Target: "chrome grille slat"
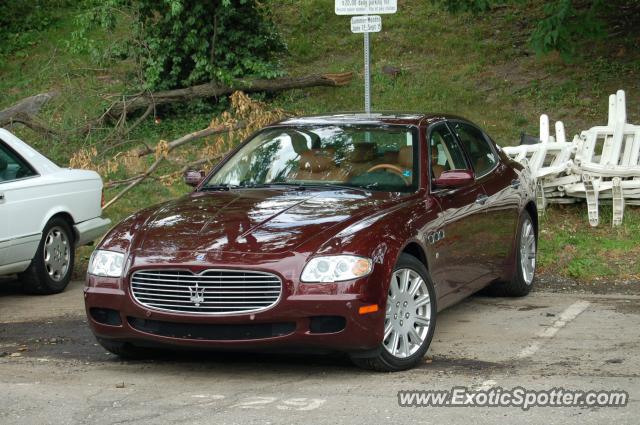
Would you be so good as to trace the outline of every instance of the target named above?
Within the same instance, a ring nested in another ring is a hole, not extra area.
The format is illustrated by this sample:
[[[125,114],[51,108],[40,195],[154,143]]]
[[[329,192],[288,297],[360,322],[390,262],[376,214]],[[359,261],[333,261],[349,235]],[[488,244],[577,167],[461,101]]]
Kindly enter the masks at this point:
[[[244,294],[250,295],[253,294],[277,294],[281,291],[277,290],[255,291],[238,290],[230,291],[209,291],[207,288],[207,294],[227,294],[231,295]],[[184,293],[184,290],[163,289],[146,287],[135,288],[141,291],[162,292],[175,293]],[[214,289],[220,289],[219,287]]]
[[[134,283],[137,285],[160,286],[165,286],[172,287],[181,286],[185,287],[192,286],[188,284],[180,285],[187,282],[182,281],[178,281],[174,284],[165,284],[135,281]],[[244,286],[225,285],[225,288],[261,288],[280,288],[280,285],[274,285],[272,284],[276,282],[264,282],[271,284],[271,286],[262,285],[256,286]],[[206,285],[210,285],[210,282],[204,283],[198,282],[199,284]],[[191,281],[191,284],[194,284],[198,281]],[[233,282],[234,285],[239,282]],[[211,285],[213,287],[217,286]]]
[[[207,270],[198,275],[186,270],[142,270],[132,273],[130,281],[131,294],[139,304],[149,308],[180,313],[215,315],[220,314],[247,313],[262,311],[276,304],[282,292],[282,283],[279,277],[270,273],[238,270]]]
[[[169,277],[173,278],[178,277],[193,277],[193,274],[178,274],[152,273],[138,272],[135,274],[139,277],[149,276],[156,277]],[[229,279],[243,279],[247,276],[237,275],[214,275],[212,276],[201,276],[202,279],[214,279],[218,278]],[[272,279],[277,278],[271,275],[257,275],[250,273],[252,279]]]
[[[146,300],[153,304],[158,304],[164,302],[194,304],[187,300],[181,300],[173,299],[161,300],[150,298],[152,299],[142,297],[138,297],[139,300]],[[243,301],[212,301],[210,302],[204,302],[199,305],[204,306],[215,304],[247,304]],[[257,304],[270,303],[270,300],[255,300],[254,302]]]
[[[213,284],[221,282],[240,283],[273,283],[278,281],[271,279],[273,280],[247,281],[248,280],[236,281],[222,280],[222,279],[215,281],[210,280],[210,281],[194,279],[195,280],[177,279],[176,282],[181,283],[190,283],[192,284],[197,282],[200,283]],[[164,282],[168,280],[165,278],[161,279],[141,277],[137,277],[137,279],[145,281],[151,281],[148,283],[159,282]]]
[[[161,300],[159,297],[166,298],[170,300],[176,299],[176,301],[184,301],[180,298],[187,298],[186,302],[191,302],[188,295],[174,295],[144,294],[138,294],[137,299]],[[270,302],[273,297],[269,296],[262,296],[258,296],[242,297],[231,297],[217,298],[220,300],[225,300],[223,301],[215,301],[216,302],[226,302],[226,300],[240,300],[247,299],[259,301],[263,300]],[[200,304],[205,304],[213,301],[205,301]]]
[[[200,306],[199,308],[204,310],[211,309],[228,310],[224,312],[227,314],[238,312],[245,313],[254,312],[253,310],[249,310],[249,307],[245,310],[240,309],[236,306]],[[153,306],[149,306],[159,308],[166,309],[166,307],[172,307],[187,308],[182,305],[160,304],[154,304]],[[173,309],[170,311],[181,313],[193,313],[189,310],[183,310]],[[206,313],[211,313],[210,311]]]

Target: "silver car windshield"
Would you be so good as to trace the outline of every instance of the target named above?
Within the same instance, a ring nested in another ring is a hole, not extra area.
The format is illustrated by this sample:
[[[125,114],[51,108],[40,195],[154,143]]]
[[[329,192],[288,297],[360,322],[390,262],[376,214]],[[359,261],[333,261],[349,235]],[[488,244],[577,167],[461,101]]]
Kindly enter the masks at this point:
[[[302,186],[337,185],[372,190],[407,192],[416,190],[418,181],[418,166],[417,133],[416,129],[404,126],[348,126],[325,125],[321,126],[270,128],[259,133],[223,164],[202,188],[206,189],[217,186],[238,187],[252,187],[266,185],[293,185]]]

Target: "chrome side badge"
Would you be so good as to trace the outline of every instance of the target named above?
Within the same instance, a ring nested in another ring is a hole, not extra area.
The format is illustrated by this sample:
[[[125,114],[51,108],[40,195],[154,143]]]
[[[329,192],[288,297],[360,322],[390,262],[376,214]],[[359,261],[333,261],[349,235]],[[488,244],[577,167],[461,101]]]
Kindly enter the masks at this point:
[[[444,239],[445,237],[445,232],[444,230],[441,230],[431,233],[427,236],[427,240],[429,244],[434,244]]]

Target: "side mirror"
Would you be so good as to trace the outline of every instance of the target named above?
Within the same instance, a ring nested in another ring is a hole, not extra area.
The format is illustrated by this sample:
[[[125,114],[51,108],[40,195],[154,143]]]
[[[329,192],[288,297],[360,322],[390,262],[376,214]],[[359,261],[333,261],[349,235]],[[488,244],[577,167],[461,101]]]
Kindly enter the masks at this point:
[[[184,182],[188,185],[194,187],[196,187],[201,183],[205,176],[205,174],[203,171],[189,170],[185,172],[184,177]]]
[[[451,170],[449,171],[445,171],[437,178],[433,180],[434,185],[440,188],[458,188],[470,184],[474,182],[474,173],[470,170]]]

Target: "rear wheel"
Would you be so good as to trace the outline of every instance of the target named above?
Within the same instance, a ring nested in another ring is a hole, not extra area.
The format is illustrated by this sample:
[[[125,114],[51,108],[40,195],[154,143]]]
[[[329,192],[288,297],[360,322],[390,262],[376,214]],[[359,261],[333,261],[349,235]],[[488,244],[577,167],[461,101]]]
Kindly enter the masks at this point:
[[[55,294],[63,291],[70,281],[73,269],[75,256],[75,250],[73,236],[70,226],[63,218],[55,217],[48,222],[43,231],[43,235],[35,255],[29,267],[19,276],[25,292],[35,294]]]
[[[387,372],[405,370],[416,366],[421,362],[430,344],[435,327],[436,309],[436,301],[434,288],[427,271],[423,264],[414,257],[406,254],[401,254],[393,273],[389,287],[384,324],[384,334],[378,356],[368,358],[351,358],[356,365],[364,368]]]
[[[519,223],[517,239],[516,262],[515,272],[510,282],[500,282],[496,283],[489,288],[491,295],[513,297],[519,297],[527,295],[531,290],[533,286],[535,275],[537,248],[537,237],[535,228],[530,215],[527,211],[523,211]]]

